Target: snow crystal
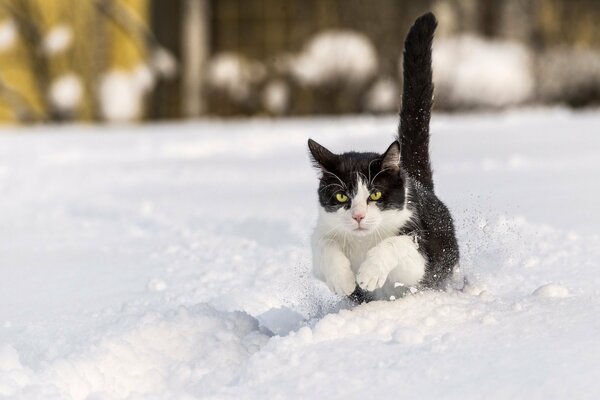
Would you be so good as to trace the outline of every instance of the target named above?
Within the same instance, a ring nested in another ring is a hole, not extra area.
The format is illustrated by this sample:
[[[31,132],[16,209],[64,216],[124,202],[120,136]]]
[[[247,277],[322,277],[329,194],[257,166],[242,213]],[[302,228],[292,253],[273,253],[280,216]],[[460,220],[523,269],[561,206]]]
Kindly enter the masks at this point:
[[[49,31],[45,36],[43,40],[43,48],[47,55],[55,55],[61,53],[65,51],[71,46],[73,39],[73,31],[71,27],[67,25],[62,24],[52,27]]]
[[[436,104],[443,107],[455,107],[459,106],[468,107],[501,107],[524,103],[532,97],[535,83],[532,66],[532,56],[526,47],[520,44],[511,42],[486,40],[477,36],[463,35],[434,42],[433,57],[433,71],[436,88]]]
[[[282,307],[278,308],[274,308],[267,311],[256,317],[260,324],[271,332],[277,335],[285,335],[300,328],[302,324],[305,320],[303,316],[297,312],[286,307]]]
[[[147,286],[148,290],[155,292],[160,292],[164,291],[167,287],[167,283],[162,280],[156,278],[149,281]]]
[[[393,340],[404,345],[414,345],[418,344],[423,343],[424,339],[422,334],[416,330],[401,328],[394,332],[393,336]]]
[[[83,95],[83,87],[80,79],[75,73],[69,73],[59,77],[53,81],[50,87],[50,98],[54,106],[61,111],[73,111],[80,105]]]
[[[482,318],[481,323],[484,325],[496,325],[498,322],[496,318],[494,316],[490,315],[486,315]]]
[[[131,73],[123,70],[114,70],[107,73],[102,77],[99,92],[99,97],[102,113],[106,120],[114,122],[122,122],[133,121],[141,117],[143,102],[143,94],[138,81]]]
[[[8,371],[21,368],[20,356],[16,350],[12,346],[6,345],[2,345],[0,348],[0,371]]]
[[[538,297],[557,298],[561,298],[568,297],[570,291],[566,287],[559,284],[551,283],[538,287],[531,295]]]
[[[308,86],[318,86],[329,85],[340,82],[350,85],[359,85],[365,82],[376,74],[378,67],[377,53],[373,45],[365,35],[357,32],[345,30],[330,30],[319,33],[310,40],[299,55],[289,60],[288,67],[295,78],[301,83]]]
[[[487,291],[485,285],[481,284],[475,283],[468,281],[468,283],[467,281],[462,289],[462,291],[466,294],[474,296],[478,296]]]
[[[6,19],[0,23],[0,51],[5,51],[11,48],[15,44],[17,37],[17,28],[15,22],[11,19]]]

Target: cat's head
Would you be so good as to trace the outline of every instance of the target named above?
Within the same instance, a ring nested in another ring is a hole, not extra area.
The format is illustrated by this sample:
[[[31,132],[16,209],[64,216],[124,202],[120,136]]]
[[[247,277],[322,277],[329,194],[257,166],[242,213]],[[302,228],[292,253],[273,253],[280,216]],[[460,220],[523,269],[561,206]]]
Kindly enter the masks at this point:
[[[405,177],[400,168],[400,145],[396,140],[383,154],[350,152],[341,154],[335,154],[309,138],[308,145],[314,164],[321,172],[318,195],[324,221],[332,232],[360,236],[385,232],[396,229],[403,224],[402,220],[406,218],[405,206],[406,200]]]

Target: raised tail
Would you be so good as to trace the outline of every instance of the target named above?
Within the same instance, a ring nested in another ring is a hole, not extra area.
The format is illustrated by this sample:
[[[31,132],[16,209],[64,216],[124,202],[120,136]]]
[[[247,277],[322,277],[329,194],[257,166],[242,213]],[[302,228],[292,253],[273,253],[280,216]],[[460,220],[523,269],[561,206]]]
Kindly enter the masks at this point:
[[[430,12],[419,17],[412,26],[406,38],[403,56],[403,77],[404,83],[402,99],[402,107],[400,113],[399,141],[401,145],[401,164],[408,175],[420,181],[426,188],[433,190],[434,186],[429,156],[429,127],[431,111],[433,100],[432,64],[431,51],[433,37],[437,24],[435,16]]]

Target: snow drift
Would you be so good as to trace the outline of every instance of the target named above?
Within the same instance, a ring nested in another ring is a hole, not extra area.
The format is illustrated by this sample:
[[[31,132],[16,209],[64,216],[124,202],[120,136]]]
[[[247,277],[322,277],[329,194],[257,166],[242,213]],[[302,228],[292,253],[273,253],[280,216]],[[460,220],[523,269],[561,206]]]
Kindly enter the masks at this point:
[[[309,235],[316,216],[315,191],[318,184],[304,147],[308,134],[336,151],[355,149],[382,151],[390,144],[397,122],[395,118],[363,118],[235,122],[212,122],[132,128],[38,127],[0,135],[0,214],[0,397],[14,399],[91,399],[394,398],[398,395],[419,398],[594,398],[598,392],[600,309],[599,277],[600,241],[596,229],[600,221],[592,183],[600,171],[598,155],[600,117],[595,113],[574,114],[558,110],[486,116],[433,117],[432,131],[436,189],[454,212],[462,252],[461,273],[468,278],[463,291],[421,292],[390,302],[378,302],[352,307],[310,276]],[[573,144],[565,146],[565,131]]]

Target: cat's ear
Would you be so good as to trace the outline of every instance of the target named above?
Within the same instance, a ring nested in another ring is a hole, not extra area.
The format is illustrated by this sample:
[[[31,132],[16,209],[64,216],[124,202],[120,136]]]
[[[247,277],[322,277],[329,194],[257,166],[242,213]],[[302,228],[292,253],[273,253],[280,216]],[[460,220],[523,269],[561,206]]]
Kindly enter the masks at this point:
[[[398,141],[394,141],[388,148],[382,157],[381,166],[382,170],[385,169],[393,171],[398,171],[400,167],[400,145]]]
[[[314,165],[319,168],[326,170],[331,170],[335,165],[337,161],[337,155],[333,153],[324,147],[313,140],[308,138],[308,147],[310,151]]]

